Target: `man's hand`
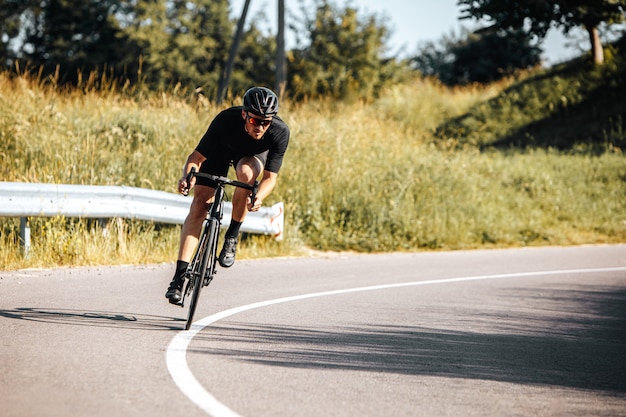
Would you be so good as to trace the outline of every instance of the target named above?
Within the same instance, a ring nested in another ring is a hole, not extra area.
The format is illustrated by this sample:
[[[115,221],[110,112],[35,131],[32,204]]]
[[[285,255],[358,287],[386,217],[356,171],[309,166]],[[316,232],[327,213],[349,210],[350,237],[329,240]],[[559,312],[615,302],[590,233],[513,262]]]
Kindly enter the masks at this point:
[[[254,204],[251,204],[251,200],[250,196],[248,196],[247,201],[247,205],[248,211],[253,212],[259,211],[262,205],[262,201],[261,199],[257,197],[255,200]]]
[[[179,179],[178,186],[178,192],[183,195],[186,196],[189,194],[189,190],[195,185],[195,180],[196,180],[195,176],[191,177],[191,179],[188,184],[187,180],[187,176],[183,176],[183,177]]]

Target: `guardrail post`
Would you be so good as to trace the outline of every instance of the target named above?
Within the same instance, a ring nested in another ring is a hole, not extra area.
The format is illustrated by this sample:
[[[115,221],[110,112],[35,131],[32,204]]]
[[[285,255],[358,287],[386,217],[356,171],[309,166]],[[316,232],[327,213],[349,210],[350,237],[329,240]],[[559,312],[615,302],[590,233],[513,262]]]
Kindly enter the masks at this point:
[[[108,220],[110,219],[104,218],[97,218],[96,221],[97,225],[101,230],[102,234],[104,237],[108,237]]]
[[[22,247],[24,258],[28,258],[30,251],[31,244],[30,239],[30,229],[27,217],[20,217],[20,243]]]

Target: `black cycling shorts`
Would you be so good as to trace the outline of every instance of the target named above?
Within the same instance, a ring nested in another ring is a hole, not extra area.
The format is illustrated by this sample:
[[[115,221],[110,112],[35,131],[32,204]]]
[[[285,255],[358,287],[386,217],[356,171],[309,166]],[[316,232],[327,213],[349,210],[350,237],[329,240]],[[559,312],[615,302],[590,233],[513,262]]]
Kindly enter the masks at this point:
[[[215,146],[210,154],[205,161],[201,164],[200,171],[204,173],[226,177],[230,166],[236,166],[240,159],[250,156],[256,157],[261,163],[264,168],[265,166],[269,150],[261,153],[253,155],[243,155],[230,152],[228,150],[218,146]],[[216,184],[207,178],[197,177],[196,180],[196,184],[215,188]]]

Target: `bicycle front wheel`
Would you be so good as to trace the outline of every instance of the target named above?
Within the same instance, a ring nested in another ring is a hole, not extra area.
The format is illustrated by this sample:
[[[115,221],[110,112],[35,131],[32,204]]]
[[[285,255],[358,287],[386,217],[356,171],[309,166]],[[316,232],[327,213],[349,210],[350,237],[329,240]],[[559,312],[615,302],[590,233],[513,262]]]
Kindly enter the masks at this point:
[[[211,279],[214,271],[215,257],[215,253],[219,230],[219,225],[216,219],[209,219],[203,228],[199,241],[198,249],[195,256],[191,279],[193,279],[193,289],[189,306],[188,316],[185,328],[187,331],[191,326],[197,305],[201,289],[204,285],[205,280],[208,275]]]

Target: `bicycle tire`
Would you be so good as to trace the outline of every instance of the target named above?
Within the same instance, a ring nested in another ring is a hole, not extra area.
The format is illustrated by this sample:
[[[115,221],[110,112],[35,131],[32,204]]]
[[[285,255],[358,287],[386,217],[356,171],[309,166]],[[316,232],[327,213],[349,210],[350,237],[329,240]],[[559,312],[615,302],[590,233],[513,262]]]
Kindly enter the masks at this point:
[[[206,243],[209,235],[207,231],[207,221],[205,221],[202,227],[197,248],[192,261],[192,267],[190,273],[189,279],[192,286],[192,292],[189,307],[187,321],[185,326],[185,330],[189,329],[192,323],[200,293],[203,274],[203,266],[207,247]]]
[[[203,286],[208,286],[212,280],[216,271],[217,259],[217,249],[219,236],[220,224],[216,219],[212,219],[213,225],[211,228],[211,236],[213,236],[209,243],[208,249],[209,259],[208,257],[207,268],[204,277]]]
[[[212,280],[215,273],[216,273],[217,259],[217,250],[218,246],[219,234],[223,212],[223,201],[216,207],[216,211],[211,210],[211,214],[210,221],[212,221],[214,227],[211,228],[211,236],[215,237],[210,241],[209,250],[210,257],[208,270],[209,272],[205,277],[203,285],[208,286]]]
[[[215,219],[208,219],[200,238],[198,249],[196,253],[197,259],[194,259],[194,265],[192,271],[193,287],[185,330],[189,330],[193,321],[201,290],[204,285],[204,281],[208,270],[212,277],[214,269],[215,259],[215,251],[219,230],[216,226],[217,222]]]

